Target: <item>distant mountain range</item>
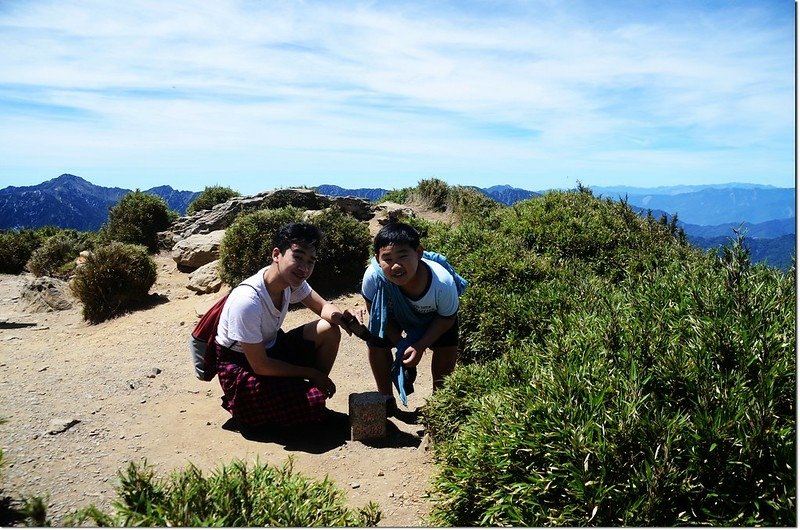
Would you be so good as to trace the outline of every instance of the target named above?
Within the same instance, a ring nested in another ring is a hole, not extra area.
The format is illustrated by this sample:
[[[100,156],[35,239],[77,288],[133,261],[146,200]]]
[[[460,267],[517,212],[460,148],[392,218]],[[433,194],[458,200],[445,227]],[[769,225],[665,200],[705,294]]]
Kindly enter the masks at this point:
[[[651,188],[619,187],[591,187],[594,196],[624,200],[643,217],[649,213],[655,217],[678,215],[678,226],[682,228],[693,245],[706,250],[720,247],[729,243],[737,231],[745,235],[745,244],[750,249],[752,262],[763,262],[782,269],[788,269],[796,252],[795,190],[790,188],[776,188],[764,185],[731,183],[722,185],[698,186],[689,185]],[[505,205],[509,205],[543,194],[504,185],[477,190]],[[389,190],[377,188],[363,189],[346,189],[331,184],[315,188],[319,193],[336,196],[355,196],[375,201],[384,196]]]
[[[526,190],[512,187],[507,185],[499,185],[488,188],[474,188],[502,204],[508,205],[540,195],[541,193]],[[363,198],[372,201],[376,201],[380,199],[390,190],[379,188],[364,188],[348,189],[333,185],[321,185],[314,188],[320,194],[331,196],[353,196]]]
[[[615,200],[624,200],[642,215],[649,213],[656,217],[678,215],[678,223],[693,244],[708,249],[724,244],[734,236],[734,229],[740,229],[745,233],[755,261],[767,260],[771,265],[785,268],[795,254],[794,240],[796,231],[795,190],[754,184],[728,184],[709,186],[679,186],[652,188],[618,187],[591,187],[595,196],[609,197]],[[106,222],[109,209],[131,190],[97,186],[76,175],[66,174],[34,186],[0,188],[0,229],[19,228],[34,228],[50,225],[87,231],[97,230]],[[188,206],[200,192],[175,190],[169,186],[160,186],[143,191],[163,198],[170,208],[184,215]],[[502,204],[508,205],[540,195],[545,192],[530,191],[506,185],[499,185],[488,188],[475,188]],[[390,190],[379,188],[364,188],[348,189],[333,185],[322,185],[314,188],[319,193],[331,196],[355,196],[376,202]]]
[[[86,231],[93,231],[98,229],[106,222],[110,208],[132,190],[97,186],[80,177],[69,174],[63,174],[56,178],[37,185],[20,187],[9,186],[0,190],[0,228],[36,228],[47,225],[52,225]],[[160,186],[142,191],[163,198],[170,208],[183,215],[189,205],[199,193],[197,192],[175,190],[169,186]]]

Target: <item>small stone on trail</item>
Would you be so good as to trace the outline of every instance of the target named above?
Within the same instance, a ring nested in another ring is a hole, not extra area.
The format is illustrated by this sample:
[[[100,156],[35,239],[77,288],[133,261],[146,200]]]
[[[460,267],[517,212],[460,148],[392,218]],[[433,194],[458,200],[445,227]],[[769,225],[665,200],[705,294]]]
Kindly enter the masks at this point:
[[[150,370],[150,371],[147,376],[149,378],[154,378],[162,372],[161,368],[155,367]]]
[[[53,435],[61,433],[67,430],[80,422],[80,420],[74,419],[55,418],[51,421],[47,430],[47,434]]]

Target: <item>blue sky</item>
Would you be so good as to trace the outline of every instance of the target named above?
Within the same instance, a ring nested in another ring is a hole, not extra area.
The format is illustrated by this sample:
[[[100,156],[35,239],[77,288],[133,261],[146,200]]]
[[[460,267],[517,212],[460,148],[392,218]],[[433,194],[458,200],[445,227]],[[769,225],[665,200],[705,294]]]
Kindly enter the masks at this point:
[[[144,189],[165,184],[188,191],[220,183],[247,194],[280,187],[337,184],[344,187],[404,188],[428,178],[484,187],[503,183],[531,190],[572,187],[579,181],[588,186],[652,186],[749,182],[794,188],[795,158],[794,1],[583,1],[579,0],[479,1],[213,1],[1,0],[0,9],[0,187],[31,185],[71,172],[99,185]]]

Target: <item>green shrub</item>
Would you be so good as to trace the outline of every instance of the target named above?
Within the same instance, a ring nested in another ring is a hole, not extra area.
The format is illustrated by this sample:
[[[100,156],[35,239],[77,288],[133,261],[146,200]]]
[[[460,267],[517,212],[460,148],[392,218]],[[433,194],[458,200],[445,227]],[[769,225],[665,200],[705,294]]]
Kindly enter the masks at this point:
[[[18,274],[24,271],[26,265],[34,251],[42,244],[43,239],[36,230],[24,229],[22,230],[12,230],[0,232],[0,273],[11,274]]]
[[[82,251],[94,248],[95,243],[93,234],[79,232],[71,229],[66,229],[46,239],[42,245],[33,252],[28,263],[28,268],[35,276],[50,276],[65,279],[71,274],[75,267],[75,260]]]
[[[442,180],[433,178],[421,180],[411,194],[412,199],[429,208],[434,211],[443,212],[449,208],[450,186]]]
[[[216,185],[203,188],[204,189],[187,208],[187,215],[191,215],[199,211],[212,209],[215,205],[223,203],[234,197],[240,196],[239,192],[229,187]]]
[[[298,189],[289,188],[273,190],[271,194],[267,196],[262,204],[262,209],[280,209],[286,207],[294,207],[303,210],[321,210],[329,205],[324,197],[318,195],[312,190],[307,188]]]
[[[464,296],[485,295],[483,312],[502,312],[498,324],[514,328],[513,312],[521,312],[547,323],[530,326],[543,332],[537,337],[506,337],[507,345],[489,362],[459,367],[427,404],[423,418],[434,441],[434,454],[441,470],[435,479],[433,522],[448,526],[794,526],[796,522],[795,400],[796,288],[794,275],[749,263],[746,250],[734,244],[720,259],[681,251],[669,229],[652,231],[648,222],[630,224],[639,235],[624,232],[616,236],[650,252],[637,262],[609,236],[601,234],[606,244],[574,259],[576,234],[559,236],[534,225],[533,219],[519,215],[520,236],[531,232],[551,238],[555,268],[584,265],[580,274],[547,273],[548,294],[523,299],[503,293],[511,285],[496,278],[495,295],[473,284]],[[620,276],[617,266],[598,266],[597,257],[606,255],[640,265],[641,271]],[[537,315],[533,306],[547,299],[563,300]],[[471,324],[461,327],[468,336],[476,333]],[[538,281],[532,280],[524,285],[535,292]],[[518,280],[522,270],[508,274]],[[467,315],[480,309],[463,308]]]
[[[271,263],[272,259],[273,239],[279,228],[288,222],[298,222],[302,220],[302,210],[292,207],[286,207],[274,210],[261,210],[239,216],[226,230],[225,234],[220,247],[219,267],[220,277],[223,282],[231,286],[237,285],[245,279]]]
[[[471,219],[483,219],[504,206],[474,187],[460,186],[451,186],[438,179],[426,179],[419,182],[417,186],[390,191],[381,198],[381,202],[395,202],[399,204],[417,204],[436,212],[446,212],[452,214],[454,221],[461,222]]]
[[[88,258],[84,265],[76,269],[75,275],[71,283],[71,289],[83,304],[83,318],[92,323],[98,323],[123,313],[137,306],[147,299],[149,290],[157,279],[156,264],[143,246],[112,242],[96,249]]]
[[[114,502],[115,514],[109,515],[92,506],[79,511],[68,523],[79,526],[91,519],[97,526],[204,527],[325,527],[376,526],[381,517],[378,506],[372,502],[359,509],[347,508],[344,495],[327,478],[320,482],[294,472],[290,460],[281,467],[264,465],[257,462],[250,468],[239,460],[218,469],[208,476],[192,465],[181,471],[172,473],[168,480],[157,480],[152,469],[146,465],[129,464],[126,472],[119,473],[121,483],[117,490],[119,499]]]
[[[498,210],[504,208],[502,204],[489,197],[479,190],[471,187],[459,186],[451,187],[448,199],[448,206],[447,210],[452,212],[460,223],[472,219],[481,220],[491,215]]]
[[[371,241],[367,225],[339,210],[331,208],[320,212],[310,221],[318,226],[323,233],[324,239],[318,250],[317,264],[309,281],[316,290],[326,296],[330,296],[357,289],[368,260]],[[226,231],[220,250],[220,278],[229,285],[236,285],[271,262],[273,239],[279,228],[289,222],[303,221],[303,212],[295,207],[289,206],[273,210],[261,210],[240,216]]]
[[[158,232],[167,230],[173,221],[177,219],[178,214],[170,209],[162,198],[142,192],[137,190],[126,195],[110,210],[108,220],[101,230],[104,241],[114,241],[145,246],[151,254],[158,251]]]
[[[370,257],[372,240],[367,224],[360,221],[338,209],[331,208],[323,211],[311,220],[324,233],[324,240],[317,257],[317,264],[309,281],[313,287],[325,297],[332,297],[342,293],[359,292],[362,278]]]
[[[391,202],[399,204],[403,204],[407,203],[410,192],[412,188],[408,187],[410,188],[405,188],[390,190],[380,198],[377,202],[380,203],[387,202]]]

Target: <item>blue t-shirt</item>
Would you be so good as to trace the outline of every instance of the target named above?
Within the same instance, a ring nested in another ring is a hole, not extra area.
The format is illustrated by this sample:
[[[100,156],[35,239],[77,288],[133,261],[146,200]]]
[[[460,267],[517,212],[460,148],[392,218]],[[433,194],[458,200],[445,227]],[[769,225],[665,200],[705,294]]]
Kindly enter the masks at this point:
[[[429,284],[423,294],[417,299],[405,296],[414,311],[423,316],[434,312],[443,317],[451,317],[456,314],[459,306],[459,297],[453,276],[440,264],[422,257],[420,266],[427,266],[431,273]],[[370,266],[365,271],[362,282],[362,294],[366,300],[373,301],[378,287],[380,273]]]

